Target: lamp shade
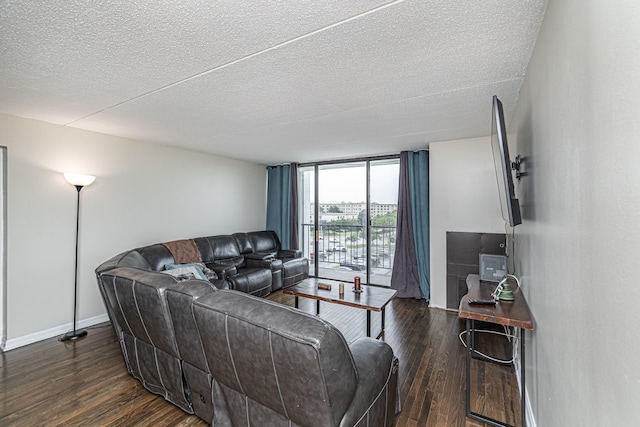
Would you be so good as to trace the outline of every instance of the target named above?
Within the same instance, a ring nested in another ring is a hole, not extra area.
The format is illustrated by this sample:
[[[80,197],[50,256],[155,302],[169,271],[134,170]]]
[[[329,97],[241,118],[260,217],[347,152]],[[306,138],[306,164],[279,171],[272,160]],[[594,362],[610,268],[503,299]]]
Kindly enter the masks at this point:
[[[73,173],[64,173],[64,177],[66,181],[73,185],[82,187],[87,186],[94,182],[95,176]]]

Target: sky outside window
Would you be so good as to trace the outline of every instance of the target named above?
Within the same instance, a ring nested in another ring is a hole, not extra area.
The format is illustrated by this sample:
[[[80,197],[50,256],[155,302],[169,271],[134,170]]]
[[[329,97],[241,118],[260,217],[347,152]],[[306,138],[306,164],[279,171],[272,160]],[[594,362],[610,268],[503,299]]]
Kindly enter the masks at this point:
[[[322,203],[361,202],[366,202],[366,176],[364,164],[352,164],[347,167],[320,169],[320,176],[319,180]],[[395,163],[389,164],[378,164],[372,163],[371,184],[371,200],[379,203],[396,204],[398,200],[398,184],[399,164]]]

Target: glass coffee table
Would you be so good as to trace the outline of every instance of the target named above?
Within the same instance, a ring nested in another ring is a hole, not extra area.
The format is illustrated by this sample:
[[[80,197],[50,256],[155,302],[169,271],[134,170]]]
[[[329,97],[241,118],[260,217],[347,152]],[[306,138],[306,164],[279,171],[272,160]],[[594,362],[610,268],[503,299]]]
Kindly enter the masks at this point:
[[[325,279],[308,278],[297,284],[283,290],[283,293],[295,296],[295,307],[298,308],[298,298],[300,297],[317,300],[316,313],[318,316],[320,312],[320,301],[338,304],[367,310],[367,322],[366,329],[368,337],[371,337],[371,311],[381,312],[381,330],[376,339],[380,338],[384,334],[385,322],[385,308],[395,295],[397,291],[389,288],[374,286],[361,285],[361,293],[353,292],[353,283],[344,283],[344,294],[339,294],[339,282]],[[332,285],[330,290],[318,288],[318,284]]]

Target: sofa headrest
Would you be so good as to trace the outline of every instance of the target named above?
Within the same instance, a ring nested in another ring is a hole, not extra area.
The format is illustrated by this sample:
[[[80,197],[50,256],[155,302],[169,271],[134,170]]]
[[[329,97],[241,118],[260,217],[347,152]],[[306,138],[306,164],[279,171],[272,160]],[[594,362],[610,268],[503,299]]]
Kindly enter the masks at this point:
[[[113,257],[106,261],[96,268],[95,272],[98,274],[114,269],[114,268],[125,267],[137,268],[145,270],[151,270],[151,267],[146,259],[136,250],[129,250]]]
[[[235,238],[231,235],[217,235],[219,236],[203,237],[194,239],[201,256],[203,262],[210,263],[217,260],[237,257],[241,255]]]
[[[234,233],[233,235],[238,245],[241,254],[253,253],[254,251],[251,241],[247,233]]]
[[[251,242],[254,252],[277,252],[280,248],[280,243],[278,238],[274,231],[257,231],[247,233]]]
[[[168,248],[161,244],[156,244],[144,247],[137,249],[137,250],[147,261],[151,269],[155,271],[160,271],[164,270],[167,264],[174,264],[175,261]]]
[[[353,357],[343,336],[335,327],[319,318],[292,308],[236,291],[219,291],[203,296],[194,302],[193,313],[207,359],[209,370],[214,380],[281,414],[300,425],[337,425],[353,398],[357,384],[357,373]]]

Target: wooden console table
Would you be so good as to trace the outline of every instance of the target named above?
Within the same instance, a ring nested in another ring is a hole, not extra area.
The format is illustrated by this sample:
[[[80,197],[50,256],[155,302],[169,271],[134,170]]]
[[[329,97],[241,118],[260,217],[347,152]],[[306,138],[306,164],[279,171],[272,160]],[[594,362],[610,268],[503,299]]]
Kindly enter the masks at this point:
[[[467,279],[470,291],[461,300],[459,308],[459,317],[466,319],[466,413],[467,417],[498,427],[510,426],[505,423],[472,411],[470,405],[471,367],[471,357],[474,352],[475,328],[475,321],[481,321],[520,329],[520,353],[521,397],[521,427],[526,426],[525,401],[525,341],[524,330],[533,330],[534,324],[527,303],[519,288],[513,290],[515,300],[510,302],[502,301],[493,306],[489,305],[469,305],[468,300],[473,299],[482,300],[491,299],[491,294],[498,284],[487,282],[479,282],[479,275],[469,275]]]

